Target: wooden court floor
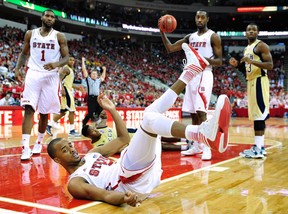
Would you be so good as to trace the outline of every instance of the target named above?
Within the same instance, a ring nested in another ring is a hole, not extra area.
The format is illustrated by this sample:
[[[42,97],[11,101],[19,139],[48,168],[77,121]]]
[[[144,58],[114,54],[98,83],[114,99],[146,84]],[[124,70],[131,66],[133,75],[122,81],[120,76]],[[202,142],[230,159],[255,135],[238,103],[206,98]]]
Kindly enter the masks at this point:
[[[152,193],[148,199],[144,201],[140,207],[135,208],[125,205],[118,207],[99,202],[73,199],[66,189],[67,173],[47,156],[45,145],[42,155],[34,156],[30,161],[20,162],[21,144],[21,126],[0,126],[0,213],[103,213],[166,213],[189,213],[202,214],[243,213],[247,214],[270,213],[284,214],[288,212],[288,119],[278,118],[272,118],[267,121],[265,141],[268,156],[264,159],[244,159],[238,156],[239,152],[250,147],[253,142],[253,125],[247,118],[232,118],[229,130],[230,134],[229,147],[225,153],[221,154],[213,152],[213,159],[209,161],[201,161],[201,155],[182,157],[179,151],[162,151],[163,174],[161,184]],[[92,146],[86,138],[71,138],[79,152],[85,154]],[[31,142],[36,141],[37,125],[35,125],[32,132]],[[58,130],[58,136],[67,138],[67,129]],[[46,136],[45,144],[53,138]]]

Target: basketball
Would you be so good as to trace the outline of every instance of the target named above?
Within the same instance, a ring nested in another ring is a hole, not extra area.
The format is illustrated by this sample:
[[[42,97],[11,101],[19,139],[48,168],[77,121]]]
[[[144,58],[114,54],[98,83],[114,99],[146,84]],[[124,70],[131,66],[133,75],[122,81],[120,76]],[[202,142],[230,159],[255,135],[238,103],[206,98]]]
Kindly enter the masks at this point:
[[[170,33],[174,31],[176,29],[177,25],[177,21],[174,16],[167,14],[159,18],[158,23],[158,27],[162,32],[166,33]]]

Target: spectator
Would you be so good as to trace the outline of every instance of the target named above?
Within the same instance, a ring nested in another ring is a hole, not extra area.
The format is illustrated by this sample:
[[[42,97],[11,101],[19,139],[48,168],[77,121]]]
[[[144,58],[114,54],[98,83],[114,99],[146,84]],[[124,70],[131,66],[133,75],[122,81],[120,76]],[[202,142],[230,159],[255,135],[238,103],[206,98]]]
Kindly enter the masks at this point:
[[[15,102],[14,98],[12,96],[11,98],[11,93],[9,92],[7,93],[6,93],[5,97],[3,97],[0,101],[0,106],[9,106],[14,104]]]

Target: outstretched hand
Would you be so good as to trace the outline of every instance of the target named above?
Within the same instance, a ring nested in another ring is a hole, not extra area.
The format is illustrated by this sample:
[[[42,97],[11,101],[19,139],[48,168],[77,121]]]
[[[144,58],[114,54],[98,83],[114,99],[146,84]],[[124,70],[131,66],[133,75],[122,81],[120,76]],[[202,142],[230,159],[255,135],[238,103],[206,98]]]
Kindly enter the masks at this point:
[[[109,111],[113,109],[115,109],[115,105],[111,102],[113,101],[110,101],[104,93],[100,93],[97,99],[98,102],[100,106],[104,109]]]

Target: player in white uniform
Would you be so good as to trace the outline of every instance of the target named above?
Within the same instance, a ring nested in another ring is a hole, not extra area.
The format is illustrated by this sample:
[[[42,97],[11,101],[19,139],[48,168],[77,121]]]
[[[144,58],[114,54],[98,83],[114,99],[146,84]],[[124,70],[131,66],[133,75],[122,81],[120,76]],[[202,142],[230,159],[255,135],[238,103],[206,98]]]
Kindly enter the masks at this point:
[[[199,74],[187,85],[183,103],[182,110],[191,114],[192,122],[193,125],[198,125],[207,119],[207,113],[209,105],[212,92],[213,82],[212,66],[220,66],[222,63],[222,53],[221,38],[212,30],[208,29],[207,24],[209,20],[209,15],[207,11],[203,10],[198,10],[196,13],[195,20],[197,28],[197,32],[188,35],[172,44],[167,37],[166,34],[160,31],[163,43],[168,53],[179,51],[181,50],[181,46],[183,43],[187,43],[191,46],[203,56],[210,64],[203,72]],[[186,151],[181,152],[182,155],[195,155],[203,152],[202,156],[202,160],[210,160],[212,157],[211,150],[201,142],[194,141],[192,147]]]
[[[88,154],[81,158],[71,143],[67,139],[59,138],[52,140],[49,144],[47,150],[50,157],[56,162],[60,164],[71,174],[68,184],[68,189],[72,196],[79,199],[85,199],[103,201],[115,205],[126,203],[132,206],[136,206],[144,200],[151,191],[160,183],[161,169],[160,149],[161,145],[158,135],[166,137],[175,137],[200,140],[207,143],[207,145],[221,152],[225,151],[227,147],[229,122],[230,122],[231,106],[228,97],[224,95],[219,97],[213,117],[200,125],[186,125],[168,118],[162,114],[172,107],[178,96],[184,89],[187,83],[192,80],[194,76],[205,68],[208,62],[200,57],[199,61],[190,47],[186,44],[183,44],[183,49],[188,57],[187,64],[178,80],[158,99],[145,109],[142,123],[134,135],[129,145],[122,152],[119,161],[115,162],[107,158],[113,154],[130,141],[126,126],[120,115],[118,113],[114,104],[106,97],[102,94],[99,95],[98,101],[102,108],[110,112],[115,122],[118,137],[102,146],[93,148]]]
[[[27,65],[28,69],[26,74],[23,95],[21,101],[21,105],[25,107],[25,111],[22,126],[22,142],[23,148],[21,158],[21,160],[29,160],[32,154],[37,154],[41,153],[43,139],[48,121],[48,114],[53,113],[59,113],[60,108],[59,93],[59,84],[58,67],[61,67],[67,64],[69,58],[67,42],[65,36],[52,28],[55,22],[55,13],[51,10],[47,10],[43,12],[41,19],[42,21],[42,27],[32,30],[28,30],[25,35],[23,49],[19,56],[15,71],[15,75],[18,80],[22,81],[22,75],[19,69],[25,64],[27,59],[29,58]],[[38,110],[40,117],[38,131],[38,137],[32,151],[29,146],[30,140],[30,136],[33,125],[33,116],[36,110]]]

